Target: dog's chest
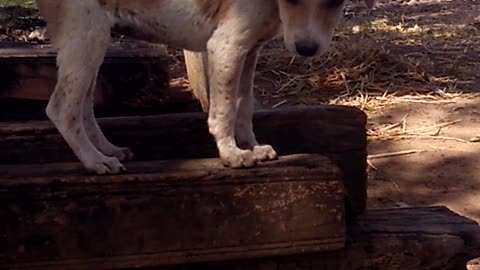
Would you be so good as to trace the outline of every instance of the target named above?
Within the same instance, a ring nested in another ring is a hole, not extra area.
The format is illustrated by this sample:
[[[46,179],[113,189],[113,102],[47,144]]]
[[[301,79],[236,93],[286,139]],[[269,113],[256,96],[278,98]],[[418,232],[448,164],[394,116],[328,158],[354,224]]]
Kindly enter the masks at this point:
[[[148,41],[166,44],[175,47],[187,49],[195,51],[205,50],[206,44],[213,32],[215,24],[202,14],[194,1],[181,1],[177,0],[175,1],[161,1],[162,5],[154,6],[142,7],[138,5],[132,6],[120,6],[114,9],[108,11],[114,23],[113,30],[122,34],[136,38]]]

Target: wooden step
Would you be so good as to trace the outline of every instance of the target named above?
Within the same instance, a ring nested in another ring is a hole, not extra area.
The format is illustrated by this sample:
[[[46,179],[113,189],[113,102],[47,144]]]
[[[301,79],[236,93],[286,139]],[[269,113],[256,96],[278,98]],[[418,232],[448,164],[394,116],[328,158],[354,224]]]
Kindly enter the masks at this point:
[[[444,207],[415,207],[411,208],[369,210],[357,217],[355,221],[347,226],[347,239],[346,247],[342,250],[330,252],[301,255],[219,263],[201,264],[164,268],[155,268],[153,269],[184,270],[303,270],[307,269],[312,270],[466,270],[467,261],[480,257],[480,227],[478,223],[470,219],[461,216]]]
[[[120,112],[127,110],[139,110],[144,107],[145,112],[153,106],[173,106],[174,102],[178,109],[200,110],[200,105],[188,88],[169,87],[169,60],[164,47],[145,43],[133,42],[122,42],[113,44],[109,49],[99,73],[95,99],[96,108],[107,108],[111,111]],[[2,87],[0,91],[0,102],[3,106],[0,111],[4,114],[16,109],[13,106],[7,110],[8,102],[2,103],[2,99],[47,101],[54,89],[57,77],[57,71],[56,60],[57,50],[48,45],[30,45],[7,42],[0,42],[0,83]],[[174,107],[171,111],[176,112]]]
[[[280,161],[262,163],[255,169],[233,170],[222,166],[213,140],[209,134],[204,113],[101,119],[100,123],[109,138],[118,144],[129,146],[137,153],[137,160],[125,164],[130,173],[118,176],[92,176],[86,174],[54,127],[48,122],[0,123],[0,220],[9,221],[0,225],[0,239],[4,244],[4,260],[9,269],[119,269],[265,257],[338,250],[344,246],[345,234],[345,221],[364,211],[366,199],[366,115],[356,108],[341,106],[319,106],[257,112],[254,118],[255,129],[260,141],[271,143],[281,155]]]
[[[141,162],[129,163],[130,173],[116,176],[87,176],[81,166],[69,164],[29,165],[0,166],[0,264],[12,269],[117,269],[225,260],[276,256],[336,250],[344,247],[345,239],[344,194],[342,177],[339,169],[325,157],[314,155],[296,155],[285,157],[250,170],[233,170],[225,167],[216,159]]]
[[[254,128],[260,142],[272,144],[280,155],[308,153],[325,155],[339,166],[345,180],[348,211],[353,214],[363,212],[366,204],[366,115],[356,108],[343,106],[316,106],[304,108],[293,108],[286,110],[261,111],[256,113],[254,119]],[[134,151],[137,160],[147,161],[152,160],[208,158],[218,158],[217,149],[207,127],[206,114],[202,113],[181,114],[141,117],[132,117],[100,119],[100,124],[108,138],[117,145],[130,147]],[[0,164],[39,163],[77,161],[72,152],[50,122],[29,122],[25,123],[5,123],[0,125]]]

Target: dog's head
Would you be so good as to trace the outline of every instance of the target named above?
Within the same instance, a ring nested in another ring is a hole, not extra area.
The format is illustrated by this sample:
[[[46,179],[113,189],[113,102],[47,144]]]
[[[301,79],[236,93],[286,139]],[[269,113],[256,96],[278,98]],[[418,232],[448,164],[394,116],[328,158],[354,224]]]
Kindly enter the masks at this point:
[[[288,50],[303,56],[312,56],[319,55],[326,52],[330,45],[335,29],[341,18],[346,0],[277,0],[281,19],[283,27],[283,33],[286,45]],[[376,0],[364,0],[369,8],[373,7]]]

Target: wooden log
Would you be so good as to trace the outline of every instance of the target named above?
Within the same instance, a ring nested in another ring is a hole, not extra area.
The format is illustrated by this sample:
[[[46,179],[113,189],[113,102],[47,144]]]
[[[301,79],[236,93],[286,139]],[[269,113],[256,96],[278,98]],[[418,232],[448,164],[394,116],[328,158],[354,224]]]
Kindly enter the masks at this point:
[[[401,270],[407,269],[412,270],[455,270],[466,269],[466,265],[469,260],[480,257],[480,225],[475,221],[461,216],[444,207],[422,207],[418,208],[388,209],[368,212],[353,222],[349,227],[349,245],[348,256],[343,269],[378,269]]]
[[[339,169],[326,158],[316,155],[297,155],[285,157],[252,170],[232,170],[224,167],[215,159],[144,162],[130,163],[131,173],[117,176],[92,176],[84,174],[80,166],[73,164],[59,164],[30,166],[18,165],[0,166],[0,268],[13,269],[118,269],[148,267],[186,263],[275,256],[336,250],[343,248],[345,241],[345,222],[343,204],[343,185]]]
[[[169,88],[168,64],[166,53],[163,47],[150,45],[144,45],[144,43],[119,43],[111,46],[108,51],[99,73],[96,91],[95,101],[96,107],[108,107],[112,110],[120,110],[152,106],[151,103],[164,106],[169,103],[177,103],[177,105],[197,109],[198,103],[191,93]],[[0,43],[0,83],[3,87],[0,91],[0,98],[11,98],[31,100],[48,100],[55,87],[57,77],[56,56],[57,51],[49,46],[28,45],[30,46],[8,45]]]
[[[219,270],[362,270],[466,270],[467,261],[480,257],[480,227],[477,222],[461,216],[443,207],[417,207],[411,208],[376,210],[368,210],[347,227],[347,243],[345,249],[331,252],[252,260],[158,268],[166,270],[198,270],[202,269]]]
[[[280,155],[307,153],[326,155],[340,167],[345,180],[348,212],[354,214],[361,213],[366,207],[366,115],[354,107],[336,106],[318,106],[312,107],[256,112],[254,119],[255,131],[260,142],[272,144]],[[217,149],[206,125],[206,113],[191,113],[189,114],[101,119],[100,124],[107,136],[116,144],[131,147],[139,160],[210,158],[218,156]],[[34,122],[32,123],[6,123],[0,125],[0,164],[33,163],[76,161],[71,151],[50,122]]]

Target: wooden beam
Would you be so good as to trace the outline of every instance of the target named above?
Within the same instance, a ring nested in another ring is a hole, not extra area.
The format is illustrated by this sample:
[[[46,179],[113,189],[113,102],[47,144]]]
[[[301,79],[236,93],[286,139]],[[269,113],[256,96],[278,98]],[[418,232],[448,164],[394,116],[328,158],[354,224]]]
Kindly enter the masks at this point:
[[[312,254],[219,263],[202,264],[163,268],[161,270],[199,270],[204,269],[217,270],[342,270],[466,270],[467,261],[480,257],[480,227],[477,222],[457,214],[444,207],[416,207],[410,208],[375,210],[368,210],[347,227],[347,243],[345,249],[337,251]]]
[[[444,207],[415,207],[411,208],[388,209],[368,211],[348,226],[349,236],[349,242],[348,255],[343,265],[344,269],[358,270],[362,269],[417,270],[453,270],[466,269],[466,265],[469,260],[480,257],[480,225],[475,221],[459,215]]]
[[[354,107],[336,106],[319,106],[304,108],[294,108],[283,110],[262,111],[255,114],[254,125],[259,142],[272,144],[280,155],[308,153],[325,155],[339,166],[343,174],[346,187],[347,209],[352,214],[360,213],[365,209],[366,201],[366,115]],[[131,147],[138,160],[210,158],[218,157],[217,149],[207,127],[206,114],[202,113],[140,117],[100,119],[100,125],[107,135],[115,144]],[[0,164],[61,162],[77,160],[62,138],[50,122],[32,122],[28,123],[5,123],[0,125]]]
[[[129,163],[130,173],[116,176],[93,176],[84,174],[80,166],[71,164],[31,165],[16,165],[0,166],[0,261],[0,268],[15,269],[115,269],[136,268],[188,263],[275,256],[337,250],[345,246],[345,222],[343,204],[343,184],[340,170],[326,158],[318,155],[293,155],[250,170],[233,170],[226,168],[216,159],[164,161]]]
[[[197,103],[192,94],[169,89],[168,63],[165,48],[161,46],[147,45],[143,43],[119,43],[111,46],[108,51],[99,73],[96,91],[95,104],[99,107],[125,108],[127,103],[130,107],[136,107],[138,102],[145,106],[154,99],[157,105],[172,103],[184,104]],[[48,100],[55,87],[57,76],[56,58],[57,50],[49,46],[8,44],[0,43],[0,74],[1,72],[0,83],[2,87],[0,91],[0,98],[12,98],[30,100]],[[145,101],[146,97],[152,99]]]

